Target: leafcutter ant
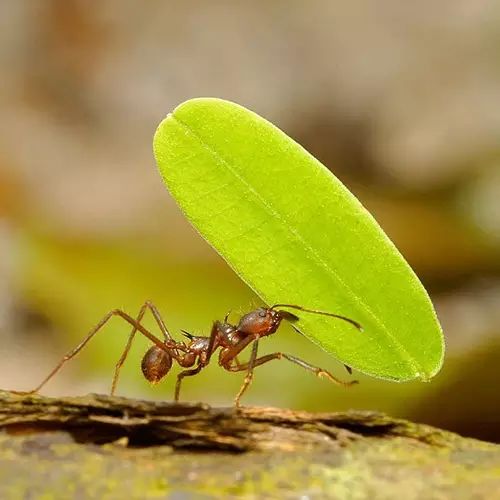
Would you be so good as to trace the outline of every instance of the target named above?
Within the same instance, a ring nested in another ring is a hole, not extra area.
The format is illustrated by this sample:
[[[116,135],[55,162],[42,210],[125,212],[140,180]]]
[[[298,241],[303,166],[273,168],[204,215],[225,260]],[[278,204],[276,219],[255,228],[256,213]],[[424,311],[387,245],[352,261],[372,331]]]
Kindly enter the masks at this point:
[[[185,369],[178,374],[175,388],[174,401],[179,401],[181,384],[183,379],[197,374],[208,365],[213,354],[219,349],[218,362],[221,367],[230,372],[246,371],[245,379],[235,399],[235,405],[239,407],[241,398],[251,382],[255,368],[273,360],[284,359],[342,386],[351,386],[358,381],[345,382],[337,378],[328,371],[310,364],[292,355],[280,352],[276,352],[258,357],[258,347],[260,338],[275,334],[283,320],[289,321],[296,330],[300,332],[294,325],[300,318],[285,309],[290,309],[339,319],[350,324],[362,332],[362,326],[357,322],[344,316],[290,304],[276,304],[271,307],[260,307],[242,316],[237,325],[229,323],[227,314],[224,320],[214,322],[209,336],[196,336],[182,330],[187,342],[174,340],[166,326],[158,310],[151,302],[147,301],[141,308],[138,315],[135,319],[120,309],[114,309],[104,316],[101,320],[74,349],[68,352],[40,384],[28,393],[37,393],[61,369],[64,364],[78,354],[99,330],[114,316],[120,317],[133,327],[124,350],[115,367],[111,388],[111,395],[115,393],[120,371],[127,357],[137,331],[153,343],[144,356],[141,365],[144,377],[151,383],[156,384],[167,375],[175,361],[181,367]],[[162,333],[163,339],[157,337],[141,324],[143,316],[149,309]],[[238,356],[252,344],[249,360],[243,363],[239,363]],[[350,367],[345,368],[351,373]]]

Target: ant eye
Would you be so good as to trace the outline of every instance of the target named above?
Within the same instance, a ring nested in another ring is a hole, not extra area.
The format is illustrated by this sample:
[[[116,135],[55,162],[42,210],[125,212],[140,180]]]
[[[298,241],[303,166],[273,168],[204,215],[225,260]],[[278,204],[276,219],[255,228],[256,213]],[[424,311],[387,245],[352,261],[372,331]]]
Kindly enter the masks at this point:
[[[261,310],[259,313],[259,317],[263,317],[262,318],[266,317],[267,314],[266,313],[264,310]]]

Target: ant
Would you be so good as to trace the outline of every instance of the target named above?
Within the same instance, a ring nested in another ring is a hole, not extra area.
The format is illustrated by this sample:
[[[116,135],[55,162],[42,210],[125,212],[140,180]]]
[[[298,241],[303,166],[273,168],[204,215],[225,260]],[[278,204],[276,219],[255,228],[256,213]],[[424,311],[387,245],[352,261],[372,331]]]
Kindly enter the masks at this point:
[[[209,336],[196,336],[182,330],[183,335],[187,338],[188,342],[174,340],[166,326],[158,310],[151,302],[147,301],[143,305],[135,319],[120,309],[114,309],[104,316],[101,320],[73,350],[69,351],[38,386],[25,394],[38,393],[61,368],[68,361],[78,354],[101,328],[114,316],[120,317],[133,327],[124,350],[115,367],[111,388],[111,396],[115,393],[120,371],[127,357],[137,331],[143,335],[153,343],[142,359],[141,366],[144,377],[152,384],[156,384],[168,374],[175,360],[184,370],[178,374],[175,389],[174,400],[178,403],[182,380],[187,377],[196,375],[209,364],[212,355],[220,348],[218,362],[221,367],[230,372],[247,371],[245,379],[235,399],[235,406],[240,407],[240,399],[252,381],[254,368],[276,359],[285,359],[335,383],[346,387],[357,383],[357,381],[346,382],[336,378],[328,371],[310,364],[294,356],[280,352],[273,353],[257,357],[259,339],[274,334],[283,320],[289,321],[294,329],[301,333],[293,324],[299,320],[298,316],[285,309],[291,309],[336,318],[349,323],[362,332],[362,326],[352,319],[336,314],[290,304],[276,304],[270,307],[260,307],[242,316],[236,326],[228,322],[229,313],[223,320],[214,322]],[[154,335],[141,324],[143,317],[147,310],[150,310],[163,335],[162,340]],[[253,343],[249,361],[244,363],[238,362],[238,354]],[[348,372],[352,373],[351,368],[345,365]]]

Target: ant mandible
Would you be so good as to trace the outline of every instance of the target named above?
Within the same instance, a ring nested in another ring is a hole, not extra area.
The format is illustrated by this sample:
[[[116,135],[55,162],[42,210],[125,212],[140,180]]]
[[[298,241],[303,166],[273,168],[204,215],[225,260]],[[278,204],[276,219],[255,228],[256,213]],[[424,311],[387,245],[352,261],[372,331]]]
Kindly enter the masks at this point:
[[[111,390],[111,396],[115,393],[120,371],[127,357],[137,331],[143,335],[153,343],[142,359],[141,366],[143,374],[148,381],[155,384],[165,377],[170,370],[174,360],[184,369],[178,374],[175,389],[174,401],[178,402],[183,378],[197,374],[209,364],[212,355],[219,349],[219,365],[226,370],[232,372],[247,371],[245,379],[235,399],[236,408],[240,406],[240,399],[252,381],[254,368],[276,359],[285,359],[335,383],[344,386],[351,386],[358,381],[345,382],[335,377],[328,371],[310,364],[294,356],[280,352],[257,357],[259,339],[274,334],[284,319],[291,322],[294,329],[299,331],[293,324],[300,319],[296,315],[283,309],[293,309],[309,313],[333,317],[349,323],[362,332],[362,326],[352,319],[332,313],[290,304],[277,304],[267,308],[261,307],[242,316],[236,326],[228,322],[228,315],[221,321],[215,321],[212,326],[210,336],[196,336],[182,330],[183,334],[188,338],[188,342],[174,340],[167,328],[158,310],[151,302],[147,300],[141,308],[138,315],[135,319],[120,309],[114,309],[104,316],[101,320],[74,349],[67,353],[41,383],[27,394],[38,393],[55,374],[62,368],[64,364],[78,354],[99,330],[114,316],[120,317],[133,327],[124,350],[115,367]],[[149,308],[163,335],[163,340],[154,335],[141,324],[144,315]],[[238,355],[253,342],[249,361],[241,364],[238,360]],[[350,374],[352,369],[345,365]]]

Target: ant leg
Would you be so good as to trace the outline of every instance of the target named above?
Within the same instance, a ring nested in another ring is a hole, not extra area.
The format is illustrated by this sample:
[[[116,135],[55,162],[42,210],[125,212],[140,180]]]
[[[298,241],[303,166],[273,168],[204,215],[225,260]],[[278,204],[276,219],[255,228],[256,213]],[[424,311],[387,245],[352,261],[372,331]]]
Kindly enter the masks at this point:
[[[240,340],[238,343],[224,350],[219,359],[219,364],[224,367],[229,366],[235,357],[239,355],[241,351],[245,349],[250,343],[258,339],[259,338],[249,335]]]
[[[115,367],[111,388],[110,395],[114,395],[116,388],[121,368],[125,361],[131,348],[135,335],[137,331],[135,325],[129,335],[127,343],[124,350]],[[136,320],[139,323],[142,319],[145,313],[148,306],[145,303],[141,308],[137,317]]]
[[[136,319],[136,323],[140,323],[147,309],[149,309],[153,315],[166,341],[173,341],[172,337],[167,328],[156,306],[151,301],[146,301],[142,306]],[[127,343],[123,352],[115,367],[110,394],[114,395],[119,377],[120,371],[130,351],[137,330],[138,329],[134,326],[129,336]],[[178,357],[179,352],[175,349],[172,349]]]
[[[204,366],[204,365],[200,363],[193,369],[185,370],[183,371],[178,374],[175,389],[174,401],[178,403],[179,399],[181,384],[183,378],[188,376],[192,376],[198,374]]]
[[[238,409],[240,406],[240,400],[242,396],[247,389],[251,382],[253,378],[253,372],[257,358],[258,344],[258,339],[255,339],[249,361],[246,365],[247,365],[248,370],[243,383],[235,399],[235,405]],[[243,367],[239,370],[244,369]]]
[[[302,367],[303,368],[313,372],[319,377],[324,377],[339,385],[347,387],[353,385],[358,384],[357,380],[346,382],[339,379],[334,376],[328,371],[310,364],[294,356],[279,352],[278,352],[263,356],[255,360],[254,367],[256,367],[276,359],[285,359]],[[241,371],[249,368],[250,362],[243,364],[239,367],[235,366],[223,366],[226,370],[234,372]]]
[[[220,332],[220,323],[219,321],[215,321],[212,326],[212,327],[210,335],[206,358],[204,365],[208,365],[208,364],[210,360],[211,356],[217,347],[217,339],[218,335]]]
[[[281,359],[276,355],[280,353],[274,353],[272,354],[266,355],[256,359],[254,364],[254,368],[261,365],[266,363],[275,359]],[[249,366],[249,362],[245,363],[233,365],[225,365],[224,368],[228,371],[233,372],[237,372],[247,370]]]
[[[165,324],[161,315],[159,311],[155,305],[151,301],[146,301],[143,307],[150,309],[150,310],[154,317],[158,325],[164,336],[165,340],[168,340],[172,341],[173,339]]]
[[[337,384],[343,386],[347,387],[353,385],[358,384],[357,380],[346,382],[335,377],[328,371],[319,367],[310,364],[301,359],[291,355],[282,353],[278,353],[283,358],[302,367],[303,368],[313,372],[319,377],[324,377]]]
[[[78,354],[87,344],[98,331],[114,316],[118,316],[125,320],[157,346],[167,352],[167,346],[159,339],[142,326],[142,325],[126,313],[118,309],[114,309],[104,316],[101,320],[87,335],[73,350],[69,351],[39,385],[29,392],[18,391],[18,393],[25,394],[35,394],[62,368],[64,364]]]

